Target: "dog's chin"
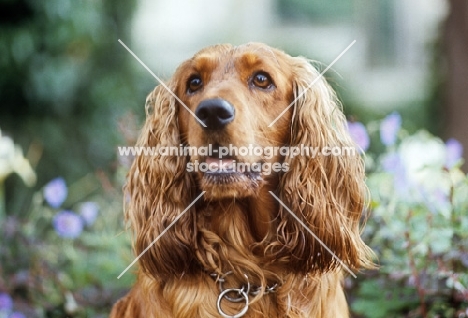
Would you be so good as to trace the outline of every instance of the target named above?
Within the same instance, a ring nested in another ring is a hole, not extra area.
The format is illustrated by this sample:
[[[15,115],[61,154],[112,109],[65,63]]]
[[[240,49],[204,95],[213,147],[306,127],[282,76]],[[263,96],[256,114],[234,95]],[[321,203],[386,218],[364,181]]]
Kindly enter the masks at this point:
[[[261,172],[249,171],[238,171],[233,165],[234,160],[230,159],[225,159],[221,160],[210,158],[206,158],[205,162],[214,168],[204,172],[199,172],[199,179],[201,191],[206,191],[205,197],[211,200],[216,200],[234,198],[243,198],[258,195],[260,189],[264,182]]]

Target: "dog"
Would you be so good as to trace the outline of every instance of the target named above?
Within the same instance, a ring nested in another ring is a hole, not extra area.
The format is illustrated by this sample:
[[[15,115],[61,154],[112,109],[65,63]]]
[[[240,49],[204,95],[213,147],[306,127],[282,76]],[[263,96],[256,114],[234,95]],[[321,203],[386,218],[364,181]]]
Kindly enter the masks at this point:
[[[371,249],[361,240],[362,218],[368,199],[363,159],[358,151],[347,155],[300,155],[296,150],[314,147],[319,150],[333,147],[352,149],[356,147],[347,130],[347,122],[335,93],[326,81],[306,58],[294,57],[261,43],[249,43],[240,46],[216,45],[203,49],[178,67],[173,76],[166,84],[157,86],[147,97],[145,123],[137,143],[137,147],[149,147],[174,151],[158,151],[150,156],[137,156],[130,169],[125,188],[125,213],[134,234],[133,245],[139,264],[136,283],[128,294],[114,305],[110,316],[130,318],[259,317],[279,318],[330,317],[349,317],[349,311],[343,288],[344,274],[373,266]],[[186,153],[186,149],[206,150]]]

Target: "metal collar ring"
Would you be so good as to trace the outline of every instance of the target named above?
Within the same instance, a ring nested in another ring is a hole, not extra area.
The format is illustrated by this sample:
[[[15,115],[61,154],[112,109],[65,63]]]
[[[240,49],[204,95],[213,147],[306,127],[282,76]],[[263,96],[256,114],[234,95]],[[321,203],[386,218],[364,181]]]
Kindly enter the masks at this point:
[[[217,308],[220,315],[224,318],[239,318],[246,314],[247,313],[249,306],[249,302],[248,295],[243,289],[230,288],[232,289],[226,289],[219,294],[217,302]],[[240,295],[242,296],[238,298],[245,301],[245,305],[244,306],[240,312],[234,315],[229,315],[224,312],[221,308],[221,302],[223,298],[225,298],[230,301],[227,297],[226,295],[231,292],[236,292]]]

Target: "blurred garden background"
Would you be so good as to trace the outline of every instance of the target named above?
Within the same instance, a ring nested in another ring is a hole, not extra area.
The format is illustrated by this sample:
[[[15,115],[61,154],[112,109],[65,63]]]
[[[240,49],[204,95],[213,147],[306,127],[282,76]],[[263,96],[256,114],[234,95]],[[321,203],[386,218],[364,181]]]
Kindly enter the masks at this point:
[[[112,303],[126,292],[134,279],[131,270],[121,278],[116,278],[133,259],[128,233],[124,231],[121,190],[130,161],[117,156],[117,146],[133,144],[144,117],[145,97],[156,84],[155,79],[118,43],[119,38],[128,46],[161,78],[168,79],[177,65],[205,46],[218,43],[264,42],[294,55],[302,55],[328,65],[355,39],[356,43],[325,75],[342,99],[351,134],[366,152],[368,183],[372,197],[364,237],[379,256],[379,271],[365,272],[345,282],[354,317],[468,317],[468,184],[463,156],[468,148],[468,2],[464,0],[329,0],[224,0],[167,1],[157,0],[47,0],[0,0],[0,318],[43,317],[107,317]]]

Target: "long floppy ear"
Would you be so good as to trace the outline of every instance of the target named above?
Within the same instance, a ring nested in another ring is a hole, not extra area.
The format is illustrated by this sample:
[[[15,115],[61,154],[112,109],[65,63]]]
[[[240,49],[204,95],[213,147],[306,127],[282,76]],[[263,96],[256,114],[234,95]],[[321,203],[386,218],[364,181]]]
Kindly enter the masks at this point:
[[[187,158],[181,156],[169,155],[159,151],[153,151],[152,155],[141,155],[135,158],[127,177],[127,184],[124,191],[127,197],[125,201],[126,215],[134,232],[133,248],[137,255],[143,252],[187,207],[194,197],[194,189],[189,175],[186,171]],[[157,277],[162,277],[166,275],[181,275],[193,269],[193,252],[189,246],[194,246],[194,209],[192,206],[171,228],[160,237],[156,243],[145,252],[139,260],[139,264],[144,271]],[[148,95],[146,103],[146,121],[136,146],[154,150],[158,147],[179,147],[181,142],[177,118],[178,110],[175,100],[163,86],[158,86]],[[174,83],[168,85],[172,89],[176,88]]]
[[[323,78],[318,79],[319,73],[305,58],[292,58],[292,66],[295,74],[294,93],[296,100],[292,123],[290,147],[317,147],[319,153],[315,156],[301,155],[284,159],[289,165],[289,170],[281,178],[280,198],[311,231],[352,271],[362,267],[370,267],[372,263],[370,259],[372,252],[361,239],[359,221],[366,204],[368,191],[365,183],[364,164],[359,152],[337,155],[337,149],[344,150],[355,146],[347,131],[346,121],[334,91]],[[281,207],[281,218],[278,234],[284,245],[283,249],[291,253],[290,263],[297,271],[312,272],[325,272],[339,267],[340,263],[296,220],[291,217],[290,213]],[[332,150],[324,147],[336,147],[334,155],[320,155],[321,150]],[[317,79],[316,83],[307,90],[308,85]]]

